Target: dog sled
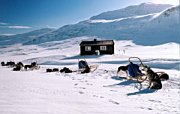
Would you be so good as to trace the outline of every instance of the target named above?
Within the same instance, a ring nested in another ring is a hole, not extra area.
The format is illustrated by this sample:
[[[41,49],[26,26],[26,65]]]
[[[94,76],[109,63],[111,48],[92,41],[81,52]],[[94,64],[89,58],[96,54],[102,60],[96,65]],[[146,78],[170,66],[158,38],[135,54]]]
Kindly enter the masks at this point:
[[[126,75],[127,73],[126,79],[129,80],[133,80],[138,82],[139,83],[143,83],[141,82],[147,81],[149,84],[148,88],[153,89],[160,89],[162,88],[162,84],[161,81],[167,80],[169,79],[169,75],[167,73],[163,72],[155,72],[148,66],[143,64],[143,63],[140,58],[136,57],[130,57],[129,60],[129,64],[126,66],[122,67],[122,66],[118,68],[118,71],[120,71],[120,69],[126,70]],[[136,64],[132,62],[140,63],[138,64]]]
[[[140,58],[136,57],[130,57],[128,61],[129,61],[128,67],[127,72],[128,70],[128,74],[127,78],[128,80],[132,80],[136,81],[140,83],[145,82],[143,81],[147,80],[147,76],[143,73],[142,73],[141,69],[145,66],[144,65],[141,60]],[[136,62],[140,63],[139,64],[135,64],[134,62],[136,58]]]
[[[78,60],[78,72],[82,74],[84,73],[88,73],[93,72],[97,69],[98,65],[89,65],[85,59],[83,60]]]

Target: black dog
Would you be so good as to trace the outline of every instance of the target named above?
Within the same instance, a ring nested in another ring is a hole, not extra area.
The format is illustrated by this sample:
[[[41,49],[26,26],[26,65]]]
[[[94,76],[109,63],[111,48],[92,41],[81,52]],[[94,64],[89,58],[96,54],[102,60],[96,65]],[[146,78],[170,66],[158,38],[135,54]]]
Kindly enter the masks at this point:
[[[153,89],[161,89],[162,87],[161,79],[160,78],[158,74],[153,71],[150,67],[146,66],[145,65],[143,69],[146,73],[147,77],[149,81],[149,85],[148,88]]]
[[[157,73],[159,76],[162,82],[163,81],[169,80],[169,75],[167,73],[161,72],[157,72]]]
[[[20,71],[23,67],[24,66],[22,62],[18,62],[15,66],[15,68],[13,68],[13,71]]]
[[[21,69],[21,67],[17,66],[14,68],[13,67],[13,71],[20,71]]]
[[[5,66],[5,62],[1,62],[1,66]]]
[[[59,71],[62,73],[72,73],[73,71],[66,67],[65,67]]]
[[[128,65],[126,66],[122,66],[118,67],[117,74],[121,71],[127,72],[126,73],[127,75]]]
[[[36,62],[32,62],[31,65],[25,65],[24,68],[25,70],[29,69],[33,69],[31,70],[38,68],[38,66]]]
[[[46,68],[46,72],[53,72],[53,70],[48,68],[47,70]]]
[[[53,68],[52,71],[55,72],[59,72],[59,69],[57,68]]]
[[[30,70],[33,66],[31,65],[25,65],[24,68],[26,71],[29,67]]]
[[[15,66],[25,67],[23,66],[25,65],[21,62],[18,62]]]
[[[15,67],[13,66],[15,66],[15,62],[10,61],[5,64],[5,66]]]

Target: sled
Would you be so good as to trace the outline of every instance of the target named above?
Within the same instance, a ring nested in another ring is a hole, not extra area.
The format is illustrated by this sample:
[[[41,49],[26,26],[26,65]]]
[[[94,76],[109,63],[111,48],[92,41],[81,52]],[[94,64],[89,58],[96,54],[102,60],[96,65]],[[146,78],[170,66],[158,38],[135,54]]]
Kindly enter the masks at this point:
[[[78,60],[78,72],[83,74],[84,73],[94,72],[98,67],[98,65],[88,65],[87,61],[85,59],[83,60]]]
[[[128,81],[129,80],[133,80],[136,81],[140,83],[145,82],[143,81],[147,80],[147,76],[146,75],[142,73],[140,69],[141,69],[145,66],[142,62],[140,58],[136,57],[130,57],[128,61],[129,61],[129,64],[128,71],[131,70],[131,73],[128,73],[131,75],[127,76]],[[137,59],[139,61],[136,61],[140,63],[139,64],[138,68],[136,68],[133,66],[131,66],[131,64],[135,65],[137,64],[133,64],[132,60],[133,62],[133,59]]]
[[[141,74],[134,77],[130,76],[127,77],[127,79],[132,80],[134,80],[141,83],[145,81],[148,81],[148,77],[144,74],[142,73],[138,73]],[[157,73],[162,81],[167,80],[169,79],[169,75],[167,73],[163,72],[154,72]],[[144,70],[142,69],[147,65],[144,65],[140,58],[136,57],[130,57],[129,59],[129,63],[132,63],[132,59],[137,59],[138,61],[137,62],[141,63],[139,64],[140,70]],[[132,69],[133,71],[133,68]]]

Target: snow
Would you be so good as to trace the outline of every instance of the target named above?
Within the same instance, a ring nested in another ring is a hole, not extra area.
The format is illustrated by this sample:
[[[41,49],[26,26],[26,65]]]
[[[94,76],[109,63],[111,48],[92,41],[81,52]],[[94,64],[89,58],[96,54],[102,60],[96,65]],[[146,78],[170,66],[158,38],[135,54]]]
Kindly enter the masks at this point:
[[[156,13],[152,14],[143,15],[128,17],[122,18],[111,20],[100,19],[98,20],[90,20],[87,22],[94,23],[108,23],[121,21],[129,19],[136,19],[141,18],[148,17],[153,15],[153,17],[158,14],[160,13]]]
[[[93,20],[98,19],[102,19],[111,20],[121,18],[130,17],[138,15],[143,15],[155,13],[158,13],[172,6],[172,5],[165,4],[161,4],[145,3],[141,3],[143,4],[133,5],[120,9],[117,10],[104,12],[98,15],[94,16],[89,19]]]
[[[143,42],[143,43],[146,42],[148,43],[144,44],[145,45],[149,43],[152,44],[154,43],[155,44],[154,40],[156,40],[156,44],[160,44],[158,43],[160,42],[164,43],[171,39],[171,42],[178,42],[179,44],[180,30],[180,23],[179,16],[180,6],[174,6],[176,7],[172,7],[162,12],[158,15],[154,17],[155,18],[151,20],[150,23],[146,24],[141,30],[142,35],[138,37],[142,38],[142,39],[136,42],[138,43]],[[144,38],[143,39],[144,35],[146,35],[146,38]]]
[[[180,114],[180,100],[179,96],[180,92],[180,75],[179,66],[180,62],[179,58],[179,44],[175,43],[169,43],[161,45],[149,46],[136,45],[132,41],[124,40],[115,40],[115,55],[91,56],[79,56],[79,43],[83,40],[92,39],[95,37],[78,37],[59,41],[48,42],[35,45],[28,45],[16,44],[8,47],[0,48],[0,61],[9,61],[11,60],[16,62],[21,61],[26,64],[30,64],[33,61],[37,61],[40,66],[39,70],[14,72],[11,68],[0,66],[0,114],[46,114],[44,113],[54,114],[105,114],[109,113],[114,114],[127,114],[131,113],[136,114]],[[144,64],[150,65],[154,71],[163,71],[169,74],[170,78],[168,81],[163,81],[163,88],[160,90],[148,90],[146,82],[142,83],[142,87],[140,90],[140,86],[138,83],[119,78],[116,73],[118,66],[128,64],[128,57],[137,56],[141,58]],[[85,74],[74,73],[66,74],[57,72],[51,73],[46,73],[46,68],[58,68],[69,67],[70,69],[77,70],[77,65],[78,59],[83,59],[85,58],[90,65],[97,65],[99,66],[97,70],[91,73]],[[122,53],[124,49],[126,53]]]

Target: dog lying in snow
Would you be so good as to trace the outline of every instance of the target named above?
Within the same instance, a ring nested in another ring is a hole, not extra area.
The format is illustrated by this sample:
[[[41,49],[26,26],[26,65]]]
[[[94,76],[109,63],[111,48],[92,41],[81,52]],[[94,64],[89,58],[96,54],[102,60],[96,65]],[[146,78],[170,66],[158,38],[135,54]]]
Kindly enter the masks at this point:
[[[13,69],[13,71],[20,71],[24,66],[22,62],[18,62]]]
[[[31,69],[31,70],[35,69],[39,69],[39,67],[36,62],[32,62],[31,65],[25,65],[24,68],[26,70]]]
[[[158,74],[153,71],[150,67],[146,66],[143,66],[145,67],[141,70],[145,71],[145,75],[146,75],[149,81],[149,85],[148,88],[153,89],[161,89],[162,87],[161,79],[160,78]]]

